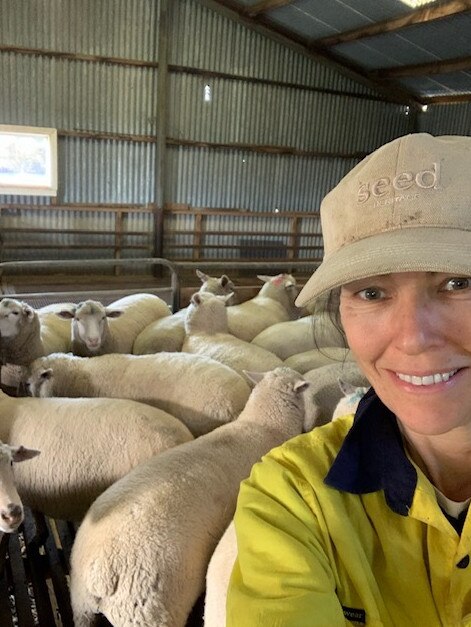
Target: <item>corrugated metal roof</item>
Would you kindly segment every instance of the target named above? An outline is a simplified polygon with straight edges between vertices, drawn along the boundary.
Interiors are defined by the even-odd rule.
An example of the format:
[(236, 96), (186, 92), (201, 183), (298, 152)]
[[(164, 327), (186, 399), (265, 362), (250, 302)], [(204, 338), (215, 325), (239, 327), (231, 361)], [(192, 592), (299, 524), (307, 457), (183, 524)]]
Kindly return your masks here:
[[(256, 0), (235, 0), (230, 4), (237, 7), (243, 18), (292, 39), (296, 43), (304, 45), (307, 51), (317, 51), (325, 58), (344, 66), (346, 72), (354, 71), (382, 89), (390, 90), (391, 98), (406, 98), (407, 94), (419, 102), (434, 102), (430, 98), (460, 94), (467, 94), (471, 102), (471, 71), (457, 71), (453, 68), (445, 69), (438, 75), (436, 70), (429, 69), (420, 74), (416, 72), (406, 79), (390, 77), (383, 81), (383, 76), (375, 74), (376, 70), (443, 62), (459, 59), (468, 64), (471, 56), (471, 2), (461, 4), (458, 13), (451, 14), (451, 3), (439, 0), (426, 5), (429, 10), (427, 16), (422, 9), (412, 9), (400, 0), (294, 0), (270, 9), (268, 3), (262, 4)], [(386, 24), (379, 34), (358, 36), (343, 42), (322, 42), (324, 38), (381, 23), (404, 18), (401, 26)], [(227, 0), (215, 0), (225, 6)]]

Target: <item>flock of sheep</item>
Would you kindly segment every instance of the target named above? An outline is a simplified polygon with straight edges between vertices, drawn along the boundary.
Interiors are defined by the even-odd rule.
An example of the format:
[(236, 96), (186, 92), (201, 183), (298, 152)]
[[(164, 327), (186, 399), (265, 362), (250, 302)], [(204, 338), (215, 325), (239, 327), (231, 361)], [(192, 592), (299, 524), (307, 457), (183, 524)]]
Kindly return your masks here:
[[(329, 317), (301, 312), (293, 305), (299, 289), (292, 275), (259, 276), (264, 285), (253, 299), (234, 305), (236, 288), (226, 275), (216, 278), (197, 272), (202, 284), (187, 308), (172, 314), (164, 300), (150, 294), (131, 295), (106, 306), (96, 301), (57, 304), (37, 309), (10, 297), (0, 300), (0, 349), (2, 385), (18, 385), (29, 394), (16, 396), (0, 391), (0, 451), (0, 532), (14, 532), (23, 520), (22, 502), (52, 518), (80, 521), (71, 556), (71, 599), (76, 627), (93, 626), (97, 614), (103, 614), (116, 627), (184, 627), (195, 602), (206, 589), (205, 627), (224, 627), (227, 583), (237, 549), (232, 522), (240, 482), (249, 475), (252, 465), (276, 445), (350, 410), (359, 398), (357, 386), (369, 385), (349, 355)], [(343, 400), (337, 378), (346, 378), (354, 387)]]

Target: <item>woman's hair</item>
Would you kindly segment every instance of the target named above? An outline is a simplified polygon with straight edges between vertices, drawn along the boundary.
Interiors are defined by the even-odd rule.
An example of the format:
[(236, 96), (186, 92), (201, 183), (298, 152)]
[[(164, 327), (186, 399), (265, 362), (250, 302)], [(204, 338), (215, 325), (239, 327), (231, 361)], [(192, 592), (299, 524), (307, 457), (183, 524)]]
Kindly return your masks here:
[(339, 342), (338, 346), (342, 345), (345, 349), (345, 357), (349, 349), (345, 334), (341, 322), (339, 304), (340, 306), (340, 288), (335, 288), (327, 293), (326, 295), (319, 298), (314, 301), (312, 311), (312, 330), (314, 338), (314, 343), (317, 349), (321, 352), (323, 347), (319, 346), (317, 339), (320, 335), (316, 329), (316, 324), (323, 318), (327, 317), (338, 332)]

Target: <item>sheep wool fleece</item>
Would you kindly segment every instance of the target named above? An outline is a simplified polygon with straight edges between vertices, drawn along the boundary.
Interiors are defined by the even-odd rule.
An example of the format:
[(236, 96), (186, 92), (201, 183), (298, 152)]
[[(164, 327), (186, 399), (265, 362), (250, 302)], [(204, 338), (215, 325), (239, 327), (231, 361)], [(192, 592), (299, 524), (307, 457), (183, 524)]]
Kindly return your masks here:
[(370, 390), (361, 402), (355, 416), (346, 416), (295, 438), (273, 450), (254, 466), (250, 477), (242, 483), (235, 520), (239, 553), (232, 574), (227, 603), (227, 627), (329, 627), (345, 625), (455, 627), (462, 625), (471, 626), (471, 514), (467, 514), (460, 536), (439, 507), (433, 486), (406, 455), (395, 417)]

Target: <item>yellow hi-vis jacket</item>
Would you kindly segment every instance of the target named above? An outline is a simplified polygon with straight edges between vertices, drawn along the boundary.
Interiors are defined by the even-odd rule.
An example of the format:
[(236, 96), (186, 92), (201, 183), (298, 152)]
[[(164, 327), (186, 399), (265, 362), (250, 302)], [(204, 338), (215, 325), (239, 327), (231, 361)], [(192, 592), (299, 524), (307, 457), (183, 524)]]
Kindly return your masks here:
[(235, 519), (239, 554), (232, 573), (227, 602), (227, 627), (331, 627), (347, 625), (398, 627), (426, 627), (471, 625), (471, 516), (467, 516), (460, 536), (439, 507), (433, 486), (406, 455), (395, 418), (371, 390), (361, 402), (352, 426), (353, 416), (348, 416), (295, 438), (273, 450), (254, 466), (250, 477), (241, 486)]

